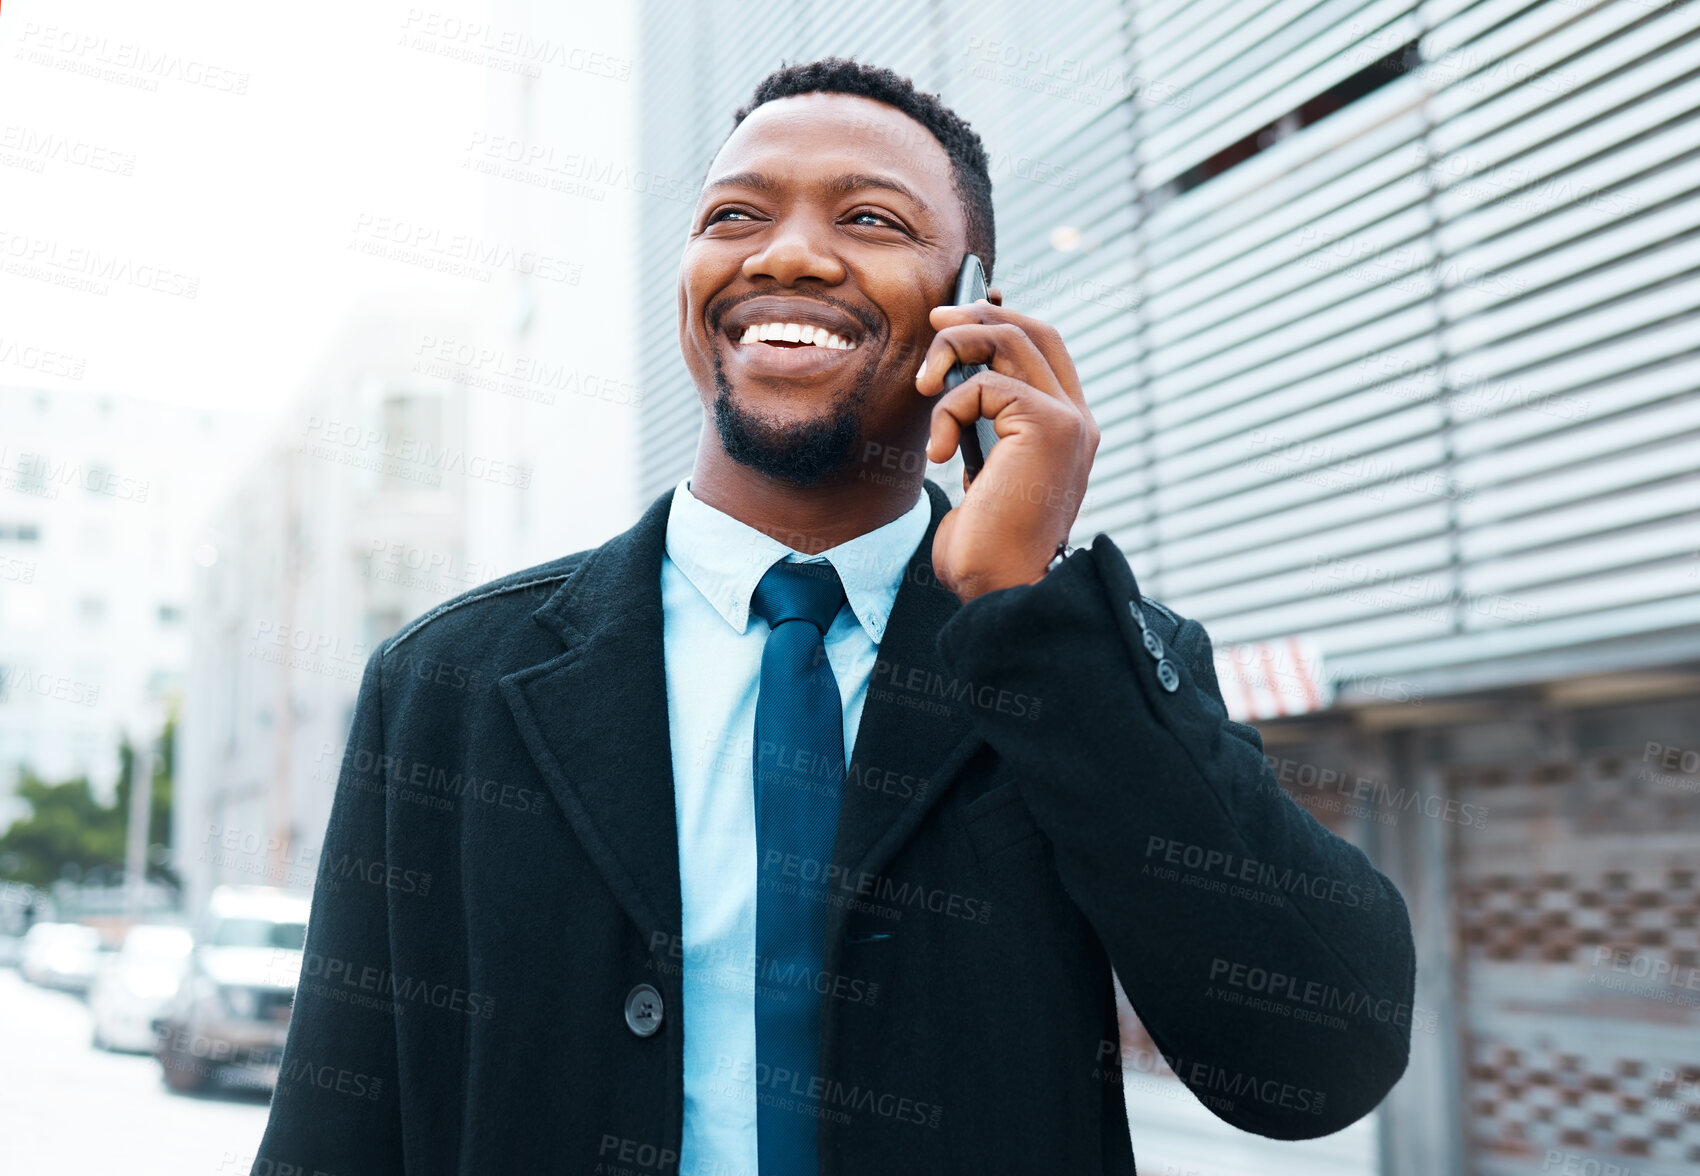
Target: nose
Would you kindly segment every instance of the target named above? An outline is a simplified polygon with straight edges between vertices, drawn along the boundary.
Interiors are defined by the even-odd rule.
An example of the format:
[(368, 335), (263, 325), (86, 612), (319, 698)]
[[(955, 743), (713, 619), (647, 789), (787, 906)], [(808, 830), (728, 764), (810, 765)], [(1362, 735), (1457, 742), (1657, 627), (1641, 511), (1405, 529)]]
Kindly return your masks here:
[(846, 278), (844, 266), (825, 240), (827, 229), (804, 218), (790, 217), (780, 222), (771, 233), (765, 235), (762, 245), (747, 257), (741, 269), (745, 279), (768, 278), (789, 287), (806, 278), (814, 278), (826, 285), (837, 285)]

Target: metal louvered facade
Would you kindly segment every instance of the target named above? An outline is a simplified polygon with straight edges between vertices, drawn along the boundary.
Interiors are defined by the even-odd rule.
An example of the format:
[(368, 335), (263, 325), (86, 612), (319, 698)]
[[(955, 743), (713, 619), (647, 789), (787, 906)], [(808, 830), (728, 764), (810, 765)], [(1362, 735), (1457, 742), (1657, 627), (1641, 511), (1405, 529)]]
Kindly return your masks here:
[[(1321, 651), (1335, 704), (1317, 717), (1264, 729), (1272, 767), (1312, 814), (1365, 848), (1406, 896), (1416, 932), (1422, 1032), (1413, 1033), (1411, 1066), (1377, 1117), (1295, 1153), (1203, 1151), (1207, 1114), (1148, 1074), (1127, 1072), (1134, 1147), (1180, 1171), (1507, 1175), (1551, 1171), (1694, 1172), (1699, 1004), (1675, 1018), (1668, 993), (1618, 993), (1615, 952), (1695, 970), (1690, 910), (1699, 770), (1651, 772), (1648, 755), (1699, 748), (1700, 632), (1700, 3), (1617, 0), (1091, 0), (1050, 9), (1011, 3), (646, 3), (643, 31), (645, 166), (679, 178), (679, 198), (646, 205), (641, 285), (646, 313), (675, 306), (677, 268), (697, 184), (756, 80), (782, 63), (845, 54), (908, 74), (971, 121), (992, 153), (999, 249), (996, 275), (1010, 305), (1055, 323), (1074, 357), (1103, 438), (1073, 543), (1106, 531), (1126, 551), (1143, 590), (1204, 623), (1221, 650), (1296, 642)], [(689, 470), (702, 420), (666, 314), (643, 354), (642, 494), (659, 494)], [(1150, 1057), (1124, 1017), (1124, 1057)], [(931, 472), (956, 495), (954, 466)]]
[[(1219, 645), (1290, 636), (1315, 638), (1345, 704), (1443, 693), (1700, 656), (1700, 4), (1571, 0), (1155, 0), (1042, 8), (1011, 3), (652, 3), (644, 15), (643, 161), (668, 194), (645, 202), (641, 287), (646, 308), (674, 306), (678, 260), (701, 175), (758, 78), (779, 64), (839, 53), (890, 67), (939, 93), (977, 128), (992, 155), (1000, 253), (995, 276), (1012, 305), (1056, 323), (1074, 355), (1104, 439), (1074, 542), (1106, 530), (1126, 551), (1145, 590), (1206, 623)], [(641, 495), (654, 496), (688, 472), (702, 420), (670, 328), (645, 341)]]
[[(1141, 6), (1133, 43), (1147, 74), (1199, 99), (1186, 110), (1151, 106), (1136, 125), (1142, 195), (1154, 206), (1138, 227), (1140, 395), (1096, 409), (1114, 451), (1100, 460), (1092, 527), (1113, 533), (1156, 594), (1207, 623), (1219, 643), (1301, 633), (1317, 638), (1346, 700), (1463, 690), (1700, 654), (1700, 235), (1700, 8), (1628, 3), (1204, 3)], [(1414, 42), (1412, 67), (1210, 180), (1161, 202), (1148, 199), (1173, 178), (1303, 103)]]

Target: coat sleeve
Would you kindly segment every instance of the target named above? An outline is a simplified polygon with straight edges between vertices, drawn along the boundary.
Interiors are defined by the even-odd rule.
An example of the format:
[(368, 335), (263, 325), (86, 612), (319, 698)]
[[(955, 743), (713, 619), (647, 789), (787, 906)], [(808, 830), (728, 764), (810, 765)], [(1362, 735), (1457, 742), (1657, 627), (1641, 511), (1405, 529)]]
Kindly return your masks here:
[(334, 796), (309, 917), (302, 968), (268, 1122), (252, 1170), (253, 1176), (271, 1176), (283, 1172), (359, 1173), (372, 1176), (403, 1172), (394, 1006), (370, 996), (372, 975), (391, 976), (387, 888), (369, 883), (351, 863), (385, 862), (386, 798), (382, 673), (383, 645), (367, 662)]
[[(1215, 677), (1209, 638), (1194, 620), (1175, 624), (1142, 599), (1123, 554), (1101, 533), (1088, 551), (1075, 552), (1038, 583), (995, 591), (966, 603), (939, 632), (939, 651), (953, 673), (970, 682), (1025, 692), (1039, 701), (1036, 718), (976, 710), (975, 721), (992, 747), (1016, 766), (1023, 799), (1054, 848), (1055, 867), (1067, 893), (1094, 927), (1145, 1028), (1173, 1070), (1214, 1114), (1239, 1128), (1276, 1139), (1306, 1139), (1338, 1131), (1372, 1110), (1401, 1076), (1408, 1060), (1415, 954), (1406, 906), (1396, 889), (1357, 848), (1328, 831), (1280, 789), (1254, 729), (1229, 721)], [(1175, 667), (1176, 690), (1164, 689), (1161, 661)], [(1134, 608), (1146, 617), (1156, 648), (1148, 647)]]

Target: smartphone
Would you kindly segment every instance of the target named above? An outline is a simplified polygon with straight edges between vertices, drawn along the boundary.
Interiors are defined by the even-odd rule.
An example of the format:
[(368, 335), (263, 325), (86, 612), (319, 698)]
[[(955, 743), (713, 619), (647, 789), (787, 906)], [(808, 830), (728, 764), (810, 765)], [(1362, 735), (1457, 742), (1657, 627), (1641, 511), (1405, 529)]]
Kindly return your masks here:
[[(963, 430), (960, 445), (966, 477), (971, 482), (983, 467), (985, 458), (998, 439), (990, 419), (982, 417), (970, 428)], [(963, 305), (987, 297), (987, 285), (982, 264), (978, 256), (971, 253), (965, 256), (958, 275), (954, 304)], [(972, 376), (987, 369), (985, 364), (968, 364), (959, 362), (951, 367), (944, 378), (944, 389), (947, 393)]]

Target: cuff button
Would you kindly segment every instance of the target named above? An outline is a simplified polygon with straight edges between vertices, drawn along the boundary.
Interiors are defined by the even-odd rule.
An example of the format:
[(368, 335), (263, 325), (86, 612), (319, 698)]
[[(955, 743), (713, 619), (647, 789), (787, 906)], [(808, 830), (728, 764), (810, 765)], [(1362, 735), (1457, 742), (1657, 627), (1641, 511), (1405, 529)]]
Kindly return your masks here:
[(1159, 661), (1156, 668), (1159, 681), (1162, 687), (1166, 692), (1173, 693), (1178, 690), (1180, 683), (1179, 674), (1172, 662), (1165, 658)]
[(1134, 621), (1142, 631), (1147, 629), (1147, 622), (1145, 617), (1137, 602), (1130, 600), (1129, 603), (1130, 612)]
[(1162, 659), (1164, 651), (1162, 641), (1156, 633), (1148, 629), (1143, 632), (1143, 645), (1153, 659)]

